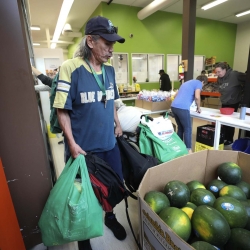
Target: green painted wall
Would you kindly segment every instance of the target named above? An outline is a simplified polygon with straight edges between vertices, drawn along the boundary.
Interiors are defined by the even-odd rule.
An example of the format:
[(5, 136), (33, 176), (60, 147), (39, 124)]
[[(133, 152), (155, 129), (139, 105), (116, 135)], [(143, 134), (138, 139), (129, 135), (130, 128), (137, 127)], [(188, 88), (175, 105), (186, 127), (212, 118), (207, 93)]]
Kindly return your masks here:
[[(158, 11), (142, 21), (137, 18), (137, 14), (141, 9), (141, 8), (111, 3), (109, 6), (106, 2), (102, 2), (97, 8), (91, 16), (101, 15), (110, 19), (114, 25), (119, 27), (118, 33), (127, 40), (122, 44), (116, 43), (114, 47), (114, 52), (120, 52), (129, 53), (129, 71), (130, 81), (132, 84), (131, 53), (158, 53), (166, 55), (167, 54), (182, 54), (182, 15), (160, 11)], [(217, 61), (226, 61), (233, 67), (237, 25), (229, 23), (205, 19), (197, 18), (196, 23), (195, 54), (198, 55), (204, 55), (207, 57), (217, 56)], [(148, 85), (155, 89), (156, 83), (143, 83), (140, 88), (148, 88)], [(69, 48), (69, 58), (71, 58), (76, 47), (76, 45), (71, 45)], [(128, 37), (132, 32), (133, 38)], [(77, 44), (80, 39), (74, 40)], [(85, 27), (84, 25), (81, 30), (83, 32)], [(166, 56), (163, 61), (166, 62)], [(178, 86), (177, 82), (174, 86)], [(163, 66), (166, 70), (166, 65)]]

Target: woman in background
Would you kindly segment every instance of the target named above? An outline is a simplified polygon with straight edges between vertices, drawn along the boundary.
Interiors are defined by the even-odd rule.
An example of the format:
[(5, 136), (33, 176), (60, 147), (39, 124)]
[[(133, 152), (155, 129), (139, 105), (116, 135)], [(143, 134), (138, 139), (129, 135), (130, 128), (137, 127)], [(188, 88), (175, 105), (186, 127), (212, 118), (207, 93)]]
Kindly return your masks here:
[[(221, 95), (220, 98), (222, 105), (222, 107), (229, 107), (234, 108), (234, 112), (237, 112), (242, 97), (243, 85), (245, 82), (245, 74), (232, 70), (228, 64), (223, 62), (220, 62), (215, 65), (215, 72), (217, 76), (217, 82), (216, 84)], [(224, 133), (224, 140), (225, 138), (224, 145), (227, 146), (231, 146), (233, 142), (233, 140), (235, 129), (234, 127), (224, 126), (223, 125)]]
[(192, 153), (192, 128), (190, 112), (190, 107), (192, 104), (195, 99), (195, 102), (197, 107), (196, 112), (201, 113), (200, 102), (201, 97), (200, 96), (203, 84), (205, 80), (205, 76), (200, 75), (195, 79), (197, 80), (190, 80), (186, 82), (183, 83), (177, 93), (172, 103), (171, 108), (172, 112), (174, 115), (178, 128), (177, 133), (179, 137), (183, 140), (186, 146), (189, 153)]

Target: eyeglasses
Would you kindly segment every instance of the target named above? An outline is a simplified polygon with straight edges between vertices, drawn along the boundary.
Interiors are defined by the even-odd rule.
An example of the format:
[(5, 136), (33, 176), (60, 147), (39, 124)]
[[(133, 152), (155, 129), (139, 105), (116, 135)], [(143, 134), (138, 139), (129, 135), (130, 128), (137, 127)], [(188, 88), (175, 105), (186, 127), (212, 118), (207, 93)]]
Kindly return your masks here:
[(112, 27), (110, 27), (107, 29), (102, 29), (96, 30), (89, 32), (89, 34), (102, 33), (107, 34), (111, 34), (118, 33), (118, 27), (110, 26)]

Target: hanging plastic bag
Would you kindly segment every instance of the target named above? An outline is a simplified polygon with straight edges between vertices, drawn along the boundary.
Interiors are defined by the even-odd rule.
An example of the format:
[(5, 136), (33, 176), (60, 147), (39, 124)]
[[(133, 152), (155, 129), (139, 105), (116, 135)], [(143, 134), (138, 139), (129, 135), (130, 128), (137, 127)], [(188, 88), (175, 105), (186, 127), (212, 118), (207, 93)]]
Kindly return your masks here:
[(141, 124), (146, 125), (150, 129), (154, 136), (155, 136), (161, 140), (163, 140), (163, 141), (170, 137), (171, 137), (174, 132), (174, 129), (171, 120), (167, 118), (167, 114), (166, 117), (160, 117), (152, 119), (148, 119), (150, 118), (146, 116), (142, 116), (141, 119)]
[[(40, 228), (42, 236), (42, 240), (45, 246), (51, 246), (64, 244), (69, 242), (85, 240), (103, 235), (103, 213), (102, 208), (97, 199), (93, 191), (90, 181), (84, 156), (80, 155), (75, 159), (70, 158), (52, 190), (51, 191), (44, 208), (38, 224)], [(81, 179), (76, 179), (77, 172), (80, 173)]]
[(147, 117), (145, 120), (145, 124), (142, 123), (138, 125), (141, 129), (139, 139), (139, 144), (141, 152), (142, 153), (151, 155), (157, 158), (161, 163), (169, 161), (180, 156), (186, 155), (188, 153), (186, 147), (184, 143), (174, 131), (170, 136), (169, 136), (162, 140), (152, 132), (150, 126), (149, 128), (147, 121)]

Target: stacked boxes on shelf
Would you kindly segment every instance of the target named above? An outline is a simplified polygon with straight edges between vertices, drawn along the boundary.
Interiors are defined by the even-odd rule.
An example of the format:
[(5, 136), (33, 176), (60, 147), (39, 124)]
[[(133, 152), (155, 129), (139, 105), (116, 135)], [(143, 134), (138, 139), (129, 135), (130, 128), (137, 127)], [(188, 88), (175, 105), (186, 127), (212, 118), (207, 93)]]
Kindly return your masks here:
[(222, 104), (221, 103), (220, 98), (214, 97), (207, 97), (201, 102), (203, 103), (201, 103), (203, 107), (211, 108), (216, 109), (220, 109)]
[(205, 65), (211, 65), (216, 63), (216, 56), (212, 56), (211, 58), (206, 58), (205, 61)]

